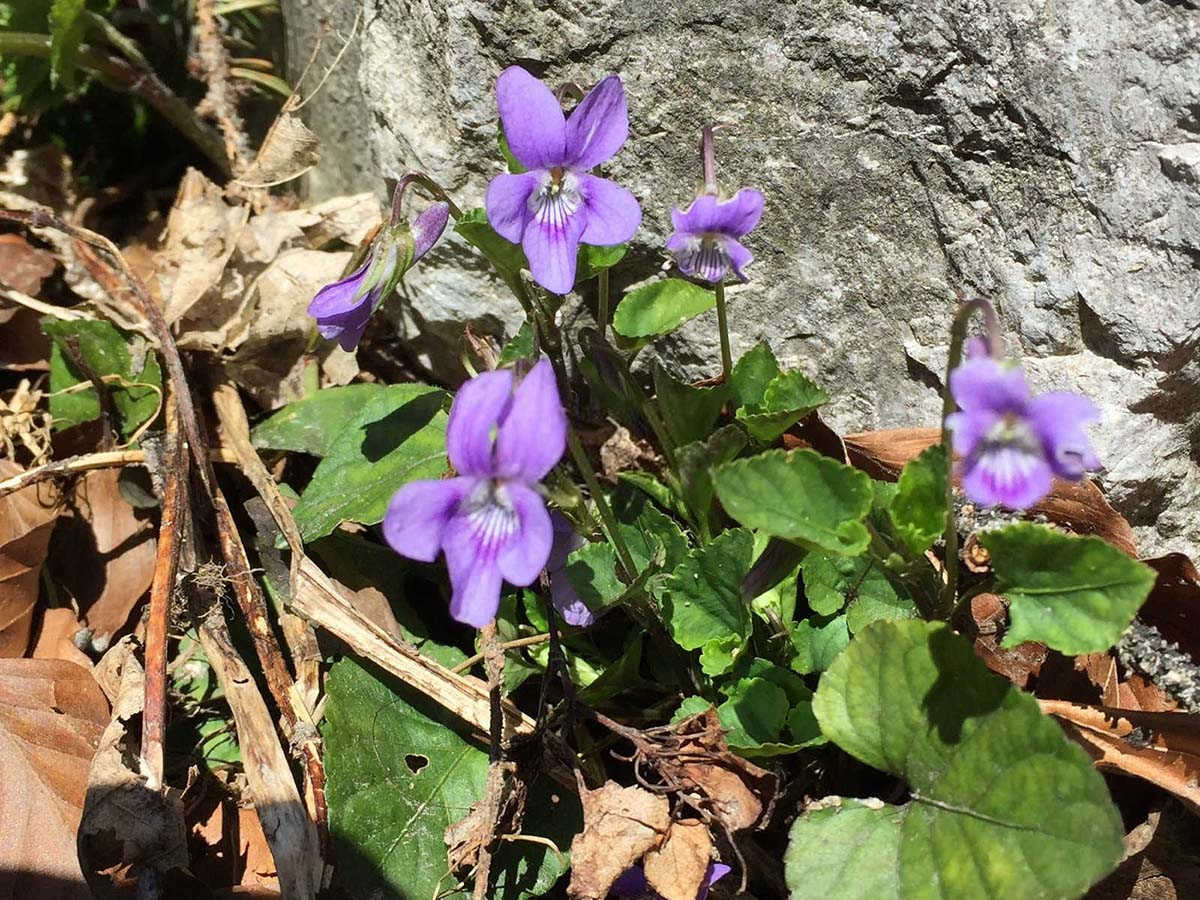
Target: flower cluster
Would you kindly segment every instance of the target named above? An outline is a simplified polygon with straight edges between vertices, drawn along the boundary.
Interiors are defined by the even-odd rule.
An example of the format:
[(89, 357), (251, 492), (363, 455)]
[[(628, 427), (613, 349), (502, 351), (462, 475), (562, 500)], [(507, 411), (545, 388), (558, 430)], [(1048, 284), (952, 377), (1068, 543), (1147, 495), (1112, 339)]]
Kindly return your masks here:
[(502, 580), (521, 587), (531, 584), (546, 566), (553, 542), (553, 525), (537, 485), (564, 454), (567, 423), (550, 362), (542, 358), (516, 386), (513, 371), (504, 369), (483, 373), (466, 382), (454, 397), (447, 428), (447, 453), (457, 477), (409, 482), (393, 496), (382, 526), (387, 541), (399, 554), (430, 563), (443, 552), (452, 583), (451, 616), (462, 623), (481, 628), (496, 616)]
[(1100, 462), (1090, 444), (1084, 425), (1100, 416), (1096, 406), (1085, 397), (1064, 391), (1032, 396), (1020, 367), (991, 357), (981, 343), (973, 343), (965, 361), (950, 373), (950, 389), (960, 409), (945, 421), (952, 434), (954, 451), (962, 457), (962, 487), (968, 498), (982, 506), (1000, 505), (1021, 511), (1033, 505), (1050, 492), (1053, 476), (1078, 481), (1086, 471), (1100, 468)]

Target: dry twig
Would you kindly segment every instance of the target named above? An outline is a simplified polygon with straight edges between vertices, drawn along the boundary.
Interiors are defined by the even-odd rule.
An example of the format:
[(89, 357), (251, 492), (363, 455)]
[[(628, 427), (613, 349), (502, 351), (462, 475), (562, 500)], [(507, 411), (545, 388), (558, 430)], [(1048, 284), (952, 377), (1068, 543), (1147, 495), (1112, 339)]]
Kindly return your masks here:
[[(112, 450), (70, 457), (54, 461), (22, 472), (0, 482), (0, 497), (31, 485), (57, 477), (68, 476), (89, 470), (147, 464), (146, 452), (142, 450)], [(210, 448), (207, 452), (210, 461), (234, 464), (239, 461), (237, 454), (225, 448)]]
[(202, 112), (211, 114), (223, 134), (226, 153), (231, 162), (234, 175), (241, 172), (247, 164), (250, 157), (250, 146), (237, 105), (237, 96), (231, 86), (230, 58), (222, 42), (213, 0), (196, 0), (195, 9), (197, 53), (194, 60), (208, 86), (208, 91), (199, 108)]

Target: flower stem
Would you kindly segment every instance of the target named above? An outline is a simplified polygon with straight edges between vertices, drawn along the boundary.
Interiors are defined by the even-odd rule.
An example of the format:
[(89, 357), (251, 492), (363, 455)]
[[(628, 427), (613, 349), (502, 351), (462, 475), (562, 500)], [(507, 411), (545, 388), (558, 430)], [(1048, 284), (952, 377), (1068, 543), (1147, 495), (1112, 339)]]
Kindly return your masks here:
[(946, 522), (944, 535), (946, 580), (939, 609), (939, 618), (949, 618), (956, 605), (959, 559), (957, 521), (954, 502), (951, 437), (947, 422), (948, 417), (955, 411), (956, 405), (950, 386), (950, 374), (960, 365), (967, 327), (972, 316), (978, 311), (984, 318), (990, 353), (997, 358), (1001, 355), (1001, 338), (998, 319), (994, 309), (986, 300), (975, 299), (962, 303), (952, 325), (946, 376), (943, 385), (943, 405), (941, 425), (941, 441), (945, 451), (947, 463), (946, 494)]
[(609, 314), (609, 272), (606, 267), (600, 271), (597, 276), (598, 310), (597, 314), (598, 324), (601, 339), (605, 340)]
[(594, 500), (603, 528), (615, 550), (628, 582), (632, 583), (637, 578), (637, 569), (624, 538), (620, 532), (617, 520), (604, 495), (596, 475), (574, 428), (568, 426), (568, 444), (573, 458)]
[(462, 211), (454, 202), (442, 186), (425, 174), (420, 172), (410, 172), (403, 176), (397, 184), (393, 194), (392, 205), (392, 216), (391, 221), (393, 225), (398, 224), (402, 219), (402, 213), (401, 208), (404, 194), (410, 184), (415, 183), (419, 185), (435, 197), (447, 203), (451, 215), (456, 221), (462, 217)]
[(712, 125), (703, 127), (700, 145), (700, 153), (704, 186), (703, 189), (704, 193), (716, 195), (718, 191), (716, 176), (715, 150)]
[(722, 362), (722, 372), (724, 381), (727, 385), (731, 379), (732, 362), (726, 310), (724, 283), (718, 282), (714, 286)]

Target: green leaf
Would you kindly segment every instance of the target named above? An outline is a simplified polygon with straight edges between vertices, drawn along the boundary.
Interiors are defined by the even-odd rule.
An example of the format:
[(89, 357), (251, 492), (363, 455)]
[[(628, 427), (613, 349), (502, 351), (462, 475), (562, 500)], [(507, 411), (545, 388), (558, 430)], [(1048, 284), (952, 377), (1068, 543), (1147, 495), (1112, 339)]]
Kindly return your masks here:
[(889, 507), (889, 513), (898, 533), (914, 554), (919, 554), (930, 548), (936, 539), (944, 534), (946, 523), (947, 462), (944, 445), (937, 444), (928, 448), (917, 457), (904, 466), (899, 479), (896, 494)]
[(532, 358), (534, 354), (533, 333), (528, 321), (524, 321), (516, 333), (502, 348), (498, 360), (498, 367), (503, 368), (519, 360)]
[(856, 804), (801, 816), (793, 827), (786, 857), (786, 877), (792, 898), (823, 897), (867, 898), (888, 897), (1023, 898), (1076, 897), (1111, 870), (1121, 856), (1123, 827), (1102, 780), (1085, 753), (1039, 710), (1035, 700), (986, 670), (967, 641), (939, 622), (880, 622), (863, 629), (823, 676), (812, 705), (824, 734), (856, 758), (908, 781), (912, 799), (903, 806)]
[(661, 365), (655, 364), (653, 376), (658, 405), (669, 433), (677, 446), (708, 438), (728, 395), (728, 388), (724, 385), (709, 387), (696, 387), (679, 382), (669, 375)]
[[(445, 713), (391, 680), (386, 683), (348, 658), (334, 665), (329, 675), (324, 738), (331, 831), (339, 851), (335, 882), (348, 897), (389, 896), (409, 898), (440, 896), (456, 882), (448, 875), (443, 832), (485, 794), (488, 754), (463, 738)], [(543, 845), (526, 842), (503, 842), (492, 865), (495, 880), (487, 896), (515, 899), (545, 895), (563, 871), (555, 853)], [(531, 787), (523, 832), (547, 837), (564, 850), (581, 826), (580, 811), (572, 793), (548, 789), (544, 778)], [(449, 896), (466, 897), (469, 893), (455, 892)]]
[(613, 329), (627, 338), (643, 338), (669, 333), (687, 321), (715, 306), (715, 293), (683, 279), (668, 278), (649, 283), (626, 293), (617, 306), (613, 318)]
[(445, 446), (446, 415), (442, 411), (445, 392), (419, 384), (390, 385), (367, 401), (347, 423), (315, 471), (293, 514), (306, 542), (330, 533), (344, 520), (369, 525), (380, 522), (395, 491), (410, 480), (438, 478), (446, 471)]
[(713, 476), (717, 494), (727, 512), (742, 525), (813, 548), (850, 555), (862, 553), (869, 545), (869, 534), (862, 520), (870, 510), (872, 494), (870, 478), (864, 473), (808, 449), (787, 453), (779, 449), (715, 468)]
[(617, 575), (617, 558), (611, 546), (605, 543), (589, 543), (569, 555), (563, 571), (580, 598), (593, 613), (597, 613), (620, 597), (626, 588)]
[(733, 529), (723, 533), (707, 545), (694, 549), (666, 581), (663, 614), (675, 641), (686, 650), (700, 649), (709, 641), (733, 634), (744, 638), (749, 635), (751, 623), (749, 609), (741, 599), (740, 583), (750, 566), (753, 550), (753, 535), (744, 529)]
[(520, 246), (513, 244), (496, 233), (490, 225), (484, 208), (476, 208), (465, 212), (455, 223), (454, 230), (484, 255), (516, 296), (520, 297), (524, 295), (520, 272), (527, 264), (524, 254)]
[(739, 634), (728, 634), (721, 637), (712, 638), (704, 643), (701, 648), (700, 659), (701, 669), (706, 675), (715, 676), (723, 674), (731, 669), (747, 645), (744, 639)]
[(682, 483), (685, 501), (696, 517), (705, 521), (711, 506), (714, 491), (710, 468), (732, 461), (749, 441), (740, 426), (730, 425), (715, 430), (705, 441), (697, 441), (678, 447), (676, 454), (679, 478)]
[(74, 87), (75, 79), (75, 61), (84, 36), (86, 21), (84, 14), (86, 7), (86, 0), (52, 0), (49, 13), (49, 25), (51, 42), (50, 57), (51, 80), (53, 84), (60, 84), (68, 90)]
[(691, 696), (684, 699), (676, 711), (672, 716), (669, 723), (673, 725), (691, 716), (705, 712), (714, 705), (705, 698), (697, 696)]
[(751, 749), (766, 744), (778, 742), (789, 712), (787, 694), (780, 686), (762, 678), (747, 678), (739, 681), (726, 701), (718, 706), (717, 711), (723, 727), (727, 729), (726, 740), (730, 747), (736, 749)]
[(622, 484), (611, 494), (610, 503), (621, 534), (640, 573), (644, 571), (657, 561), (657, 565), (670, 571), (681, 561), (687, 552), (687, 540), (675, 521), (662, 512), (641, 492), (631, 486)]
[[(94, 388), (68, 393), (59, 393), (74, 385), (92, 381), (84, 372), (78, 370), (63, 347), (74, 347), (85, 365), (97, 376), (119, 375), (125, 382), (113, 381), (106, 384), (114, 408), (120, 419), (118, 424), (122, 436), (127, 439), (156, 412), (160, 405), (161, 372), (155, 353), (143, 339), (135, 335), (125, 335), (106, 321), (86, 320), (70, 321), (43, 319), (42, 328), (52, 340), (50, 364), (50, 409), (56, 430), (99, 418), (101, 411), (100, 401)], [(135, 361), (131, 345), (136, 349), (139, 359)]]
[(628, 250), (628, 244), (621, 244), (610, 246), (601, 246), (581, 244), (577, 254), (576, 285), (585, 282), (595, 277), (602, 271), (609, 269), (621, 260), (626, 254)]
[(828, 401), (828, 394), (800, 371), (789, 371), (779, 375), (766, 385), (761, 403), (746, 405), (738, 409), (736, 416), (757, 439), (765, 443), (772, 443), (789, 428), (805, 416)]
[(790, 630), (790, 635), (795, 654), (791, 662), (792, 669), (801, 674), (825, 671), (849, 643), (849, 633), (845, 614), (832, 617), (810, 617), (793, 624)]
[(328, 455), (331, 445), (343, 435), (348, 421), (352, 420), (363, 407), (387, 389), (383, 385), (363, 383), (322, 389), (305, 398), (286, 405), (254, 428), (250, 434), (254, 447), (300, 452), (322, 457)]
[(664, 508), (678, 515), (686, 517), (687, 511), (678, 497), (671, 488), (649, 473), (639, 470), (626, 469), (616, 473), (619, 481), (634, 487), (643, 492), (653, 501)]
[(981, 534), (980, 541), (989, 552), (997, 580), (996, 591), (1010, 599), (1010, 625), (1001, 645), (1008, 648), (1029, 640), (1040, 642), (1068, 656), (1106, 650), (1118, 641), (1149, 594), (1156, 578), (1153, 568), (1130, 558), (1098, 537), (1074, 537), (1040, 525), (1021, 523)]
[(580, 698), (586, 703), (598, 703), (609, 699), (642, 682), (639, 672), (642, 656), (644, 634), (638, 633), (630, 640), (619, 658), (607, 667), (600, 676), (579, 691)]
[[(793, 706), (803, 702), (811, 701), (813, 693), (798, 674), (760, 657), (751, 660), (742, 677), (747, 678), (763, 678), (784, 690), (788, 704)], [(735, 692), (728, 685), (721, 688), (721, 693), (728, 697)]]
[(763, 401), (767, 385), (779, 375), (781, 371), (778, 363), (768, 344), (764, 341), (757, 344), (743, 355), (734, 366), (731, 373), (731, 389), (732, 399), (737, 407), (760, 406)]
[(821, 616), (829, 616), (841, 611), (848, 602), (847, 625), (852, 633), (876, 620), (910, 618), (917, 616), (917, 610), (911, 598), (900, 593), (876, 560), (868, 555), (849, 557), (819, 553), (810, 553), (801, 564), (806, 596), (812, 609)]
[[(799, 568), (794, 559), (782, 562), (786, 567), (780, 578), (762, 588), (756, 577), (756, 571), (761, 573), (765, 564), (769, 563), (781, 544), (796, 551), (802, 557), (805, 551), (788, 542), (783, 542), (759, 532), (755, 536), (755, 561), (741, 586), (743, 598), (750, 597), (751, 610), (770, 624), (791, 622), (794, 618), (799, 578)], [(774, 612), (774, 619), (769, 613)]]

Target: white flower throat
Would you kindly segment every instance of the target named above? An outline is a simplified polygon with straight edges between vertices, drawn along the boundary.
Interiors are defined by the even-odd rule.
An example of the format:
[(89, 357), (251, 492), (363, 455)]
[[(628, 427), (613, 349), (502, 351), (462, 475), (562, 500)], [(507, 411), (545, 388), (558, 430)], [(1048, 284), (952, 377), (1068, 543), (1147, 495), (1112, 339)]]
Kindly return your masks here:
[(556, 228), (562, 228), (568, 219), (581, 207), (583, 201), (579, 188), (579, 178), (572, 172), (561, 167), (555, 167), (546, 171), (544, 178), (538, 188), (531, 194), (529, 203), (535, 218), (539, 223)]

